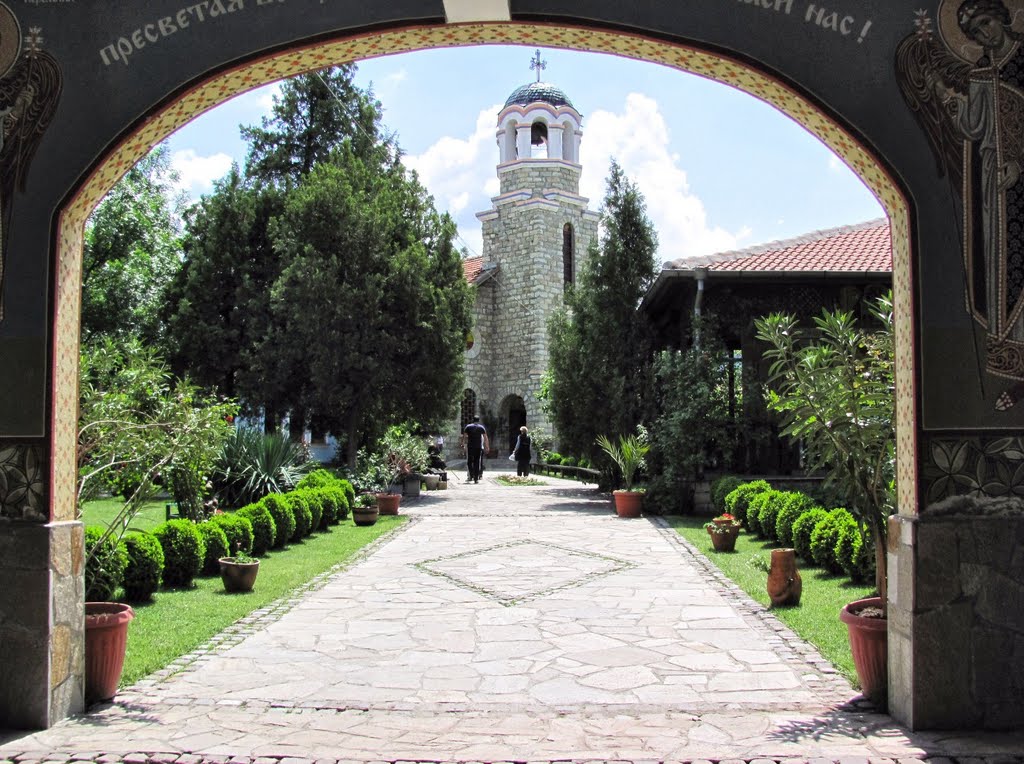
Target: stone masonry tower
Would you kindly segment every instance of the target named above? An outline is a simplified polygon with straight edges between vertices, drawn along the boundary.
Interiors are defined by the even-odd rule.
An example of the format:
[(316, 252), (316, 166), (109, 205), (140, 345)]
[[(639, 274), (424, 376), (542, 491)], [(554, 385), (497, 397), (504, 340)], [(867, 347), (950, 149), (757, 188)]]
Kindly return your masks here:
[(578, 193), (582, 168), (579, 159), (582, 118), (565, 93), (554, 85), (539, 81), (544, 64), (538, 52), (530, 67), (537, 69), (537, 80), (514, 90), (497, 117), (500, 194), (492, 199), (492, 209), (476, 214), (482, 224), (483, 255), (465, 263), (466, 277), (477, 286), (474, 333), (467, 345), (466, 365), (467, 385), (460, 412), (460, 429), (475, 413), (481, 416), (499, 456), (507, 456), (521, 425), (527, 424), (536, 441), (556, 437), (536, 398), (549, 360), (547, 318), (561, 305), (566, 288), (576, 280), (590, 243), (597, 238), (599, 214), (588, 209), (588, 200)]

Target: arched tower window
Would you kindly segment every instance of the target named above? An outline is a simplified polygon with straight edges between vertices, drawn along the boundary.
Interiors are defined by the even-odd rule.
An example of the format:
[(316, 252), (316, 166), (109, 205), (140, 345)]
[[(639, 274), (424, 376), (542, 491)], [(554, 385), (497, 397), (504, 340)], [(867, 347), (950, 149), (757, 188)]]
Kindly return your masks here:
[(571, 223), (566, 223), (563, 228), (563, 245), (562, 249), (563, 259), (563, 269), (564, 289), (567, 290), (574, 282), (574, 232)]
[(549, 146), (547, 124), (541, 120), (537, 120), (531, 126), (531, 145), (532, 147), (531, 156), (535, 158), (549, 158), (548, 152)]
[(461, 404), (460, 419), (460, 432), (464, 431), (466, 426), (471, 422), (476, 412), (477, 397), (474, 390), (466, 388), (464, 391)]

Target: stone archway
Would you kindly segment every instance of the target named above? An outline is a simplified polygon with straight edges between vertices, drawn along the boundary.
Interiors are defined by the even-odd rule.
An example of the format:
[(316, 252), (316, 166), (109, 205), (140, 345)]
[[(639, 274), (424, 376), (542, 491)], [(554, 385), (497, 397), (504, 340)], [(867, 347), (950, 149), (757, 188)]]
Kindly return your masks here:
[(525, 403), (522, 397), (518, 395), (507, 395), (499, 405), (499, 432), (493, 437), (498, 445), (498, 454), (499, 458), (511, 453), (521, 426), (527, 425), (528, 411)]
[[(734, 87), (775, 106), (826, 143), (854, 169), (886, 208), (892, 229), (897, 326), (899, 510), (906, 522), (894, 529), (891, 548), (900, 578), (895, 590), (902, 619), (891, 635), (901, 670), (894, 675), (894, 711), (909, 724), (928, 724), (929, 716), (919, 708), (926, 691), (914, 671), (917, 627), (912, 618), (917, 575), (913, 521), (919, 509), (923, 389), (938, 389), (922, 370), (931, 362), (941, 367), (949, 332), (964, 332), (937, 319), (955, 291), (941, 276), (942, 264), (957, 261), (949, 243), (950, 202), (937, 181), (926, 141), (899, 100), (891, 63), (896, 42), (911, 29), (918, 3), (898, 0), (862, 20), (787, 0), (726, 4), (707, 0), (681, 14), (673, 3), (637, 9), (610, 1), (593, 3), (586, 16), (567, 16), (558, 4), (541, 2), (523, 10), (517, 3), (413, 2), (397, 7), (318, 7), (316, 12), (265, 0), (207, 0), (164, 13), (141, 7), (125, 9), (115, 0), (94, 3), (18, 6), (20, 26), (30, 30), (25, 55), (37, 54), (45, 38), (64, 70), (63, 93), (37, 157), (22, 167), (34, 193), (16, 193), (5, 293), (17, 295), (0, 330), (0, 358), (24, 371), (17, 382), (8, 382), (0, 409), (0, 471), (20, 488), (0, 496), (0, 514), (14, 521), (0, 531), (0, 542), (19, 554), (1, 556), (0, 577), (20, 581), (0, 604), (10, 617), (0, 634), (9, 648), (0, 660), (0, 716), (28, 726), (45, 726), (81, 707), (81, 530), (74, 513), (75, 437), (82, 238), (85, 218), (114, 182), (153, 145), (196, 115), (244, 91), (278, 79), (331, 64), (432, 47), (518, 43), (613, 54), (668, 66)], [(966, 414), (931, 443), (933, 449), (962, 442), (992, 425)], [(80, 117), (98, 98), (109, 106), (83, 127)], [(1024, 412), (1001, 422), (1018, 425)]]

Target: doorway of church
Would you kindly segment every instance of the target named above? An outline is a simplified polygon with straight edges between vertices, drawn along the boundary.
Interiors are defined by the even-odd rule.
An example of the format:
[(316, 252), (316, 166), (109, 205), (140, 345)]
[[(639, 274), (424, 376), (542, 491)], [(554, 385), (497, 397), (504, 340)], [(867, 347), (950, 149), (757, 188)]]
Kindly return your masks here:
[(505, 433), (497, 433), (496, 442), (503, 442), (500, 436), (504, 436), (508, 446), (508, 453), (512, 452), (521, 427), (527, 424), (527, 412), (523, 399), (518, 396), (509, 396), (501, 403), (502, 415), (499, 420), (505, 427)]

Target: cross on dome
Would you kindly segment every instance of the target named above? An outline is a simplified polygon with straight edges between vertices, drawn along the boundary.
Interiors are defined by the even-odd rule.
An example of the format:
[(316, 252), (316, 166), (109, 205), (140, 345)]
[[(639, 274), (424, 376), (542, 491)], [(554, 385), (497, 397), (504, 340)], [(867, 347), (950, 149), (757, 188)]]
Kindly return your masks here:
[(546, 69), (547, 63), (541, 59), (541, 55), (538, 48), (535, 52), (535, 57), (531, 59), (530, 68), (532, 69), (536, 69), (537, 73), (537, 82), (541, 82), (541, 74), (542, 70)]

